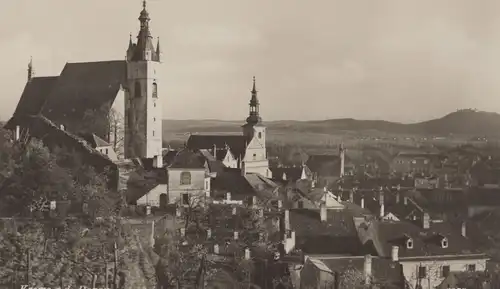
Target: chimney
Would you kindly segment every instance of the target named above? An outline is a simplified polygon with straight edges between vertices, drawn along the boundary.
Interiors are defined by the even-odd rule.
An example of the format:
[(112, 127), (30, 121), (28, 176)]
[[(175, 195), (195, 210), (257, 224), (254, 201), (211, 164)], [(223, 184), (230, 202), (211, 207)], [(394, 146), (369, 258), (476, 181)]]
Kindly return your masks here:
[(461, 227), (461, 233), (463, 237), (467, 237), (466, 227), (466, 223), (467, 222), (463, 221)]
[(360, 203), (361, 208), (364, 208), (365, 206), (365, 201), (363, 196), (361, 199), (361, 205)]
[(350, 190), (349, 195), (349, 201), (352, 203), (354, 203), (354, 191), (352, 190)]
[(154, 248), (155, 242), (155, 221), (153, 220), (151, 224), (151, 229), (150, 240), (150, 244), (151, 248)]
[(154, 159), (154, 167), (157, 168), (162, 168), (163, 166), (163, 158), (161, 154), (160, 155), (156, 155)]
[(400, 202), (400, 193), (398, 190), (396, 193), (396, 203), (399, 204)]
[(385, 203), (384, 196), (384, 192), (382, 187), (380, 187), (379, 190), (379, 204), (382, 205)]
[(185, 237), (185, 228), (183, 227), (184, 228), (180, 228), (180, 233), (181, 237)]
[(371, 280), (372, 272), (372, 256), (370, 255), (365, 255), (364, 262), (364, 270), (365, 284), (369, 284)]
[(217, 158), (217, 148), (215, 144), (213, 146), (213, 156), (216, 160)]
[(423, 229), (429, 229), (430, 225), (430, 217), (428, 213), (424, 213), (422, 219), (422, 225)]
[(264, 241), (264, 233), (263, 232), (259, 232), (259, 241), (262, 241), (260, 242)]
[(16, 125), (15, 136), (15, 140), (18, 141), (20, 140), (20, 126), (18, 125)]
[(146, 206), (146, 215), (150, 215), (151, 213), (151, 206), (147, 205), (149, 206)]
[(290, 219), (289, 212), (290, 214), (289, 210), (285, 210), (284, 216), (285, 230), (287, 233), (288, 231), (289, 229), (290, 231)]
[(403, 199), (403, 201), (404, 205), (408, 205), (408, 197), (404, 196)]
[(61, 128), (59, 129), (64, 131), (65, 129), (65, 127), (62, 123), (59, 128)]
[(252, 196), (252, 206), (255, 208), (257, 205), (257, 197), (256, 196)]
[(247, 248), (245, 250), (245, 260), (250, 260), (250, 250), (251, 249)]
[(399, 259), (399, 247), (397, 246), (392, 246), (391, 257), (391, 258), (393, 262), (397, 262)]
[(219, 245), (218, 244), (214, 244), (214, 252), (215, 254), (219, 254)]
[(211, 229), (207, 229), (206, 234), (207, 232), (207, 239), (210, 239), (212, 237), (212, 233)]
[(232, 193), (228, 192), (226, 194), (226, 199), (227, 201), (231, 201), (231, 194)]
[(385, 215), (385, 205), (382, 203), (380, 206), (380, 218), (383, 218)]
[(56, 209), (57, 203), (56, 201), (50, 201), (50, 205), (49, 206), (51, 211), (54, 211)]
[(320, 207), (320, 217), (322, 222), (325, 222), (327, 219), (327, 209), (325, 205), (321, 204)]
[(262, 218), (264, 217), (264, 209), (260, 208), (259, 211), (259, 217)]
[(344, 173), (345, 167), (345, 150), (342, 143), (341, 143), (339, 148), (340, 166), (340, 175), (341, 179), (343, 177), (345, 172)]
[(278, 200), (278, 209), (281, 209), (282, 207), (282, 200)]
[(232, 209), (232, 215), (236, 215), (237, 213), (237, 209), (238, 208), (234, 207)]
[(239, 232), (235, 231), (233, 234), (233, 236), (234, 240), (238, 240), (239, 238)]
[(180, 208), (176, 208), (176, 217), (181, 217), (181, 212)]

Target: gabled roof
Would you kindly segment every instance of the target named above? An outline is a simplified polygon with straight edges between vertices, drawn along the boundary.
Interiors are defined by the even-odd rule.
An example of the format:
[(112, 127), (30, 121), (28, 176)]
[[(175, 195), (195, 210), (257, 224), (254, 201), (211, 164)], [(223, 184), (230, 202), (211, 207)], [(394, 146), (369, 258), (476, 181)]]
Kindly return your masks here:
[(179, 151), (180, 150), (168, 150), (163, 156), (163, 164), (167, 166), (171, 164), (175, 158), (175, 157)]
[(92, 133), (88, 133), (86, 134), (82, 134), (81, 137), (86, 141), (94, 148), (99, 147), (110, 146), (110, 144), (102, 139), (96, 135)]
[(303, 209), (289, 209), (290, 224), (290, 228), (296, 232), (296, 248), (301, 249), (304, 253), (313, 254), (345, 254), (356, 255), (365, 250), (358, 237), (356, 228), (352, 216), (349, 212), (341, 210), (327, 210), (327, 221), (321, 221), (319, 210)]
[(219, 173), (223, 172), (225, 167), (223, 163), (215, 158), (213, 156), (209, 151), (210, 150), (202, 149), (201, 148), (200, 152), (205, 158), (208, 164), (209, 171), (212, 173)]
[[(270, 169), (274, 180), (290, 182), (295, 182), (301, 179), (303, 170), (307, 168), (304, 166), (296, 166), (294, 167), (275, 167)], [(306, 173), (306, 175), (309, 170), (307, 169)]]
[[(404, 221), (379, 221), (373, 220), (371, 226), (366, 230), (374, 230), (375, 237), (373, 241), (378, 252), (379, 256), (390, 257), (391, 255), (392, 246), (399, 246), (399, 258), (411, 257), (434, 258), (437, 256), (455, 256), (459, 258), (465, 255), (481, 254), (482, 252), (475, 248), (468, 238), (462, 236), (458, 230), (447, 223), (430, 223), (429, 229), (425, 229), (412, 223)], [(436, 241), (439, 235), (447, 238), (448, 242), (448, 246), (443, 248), (440, 242)], [(413, 248), (406, 248), (406, 242), (409, 236), (413, 242)]]
[(274, 191), (278, 189), (278, 185), (264, 177), (258, 174), (250, 173), (243, 176), (240, 169), (235, 169), (225, 168), (223, 172), (217, 174), (217, 177), (212, 181), (211, 185), (217, 195), (220, 195), (229, 192), (231, 193), (231, 198), (235, 200), (246, 200), (247, 197), (256, 196), (265, 200), (272, 198)]
[(204, 169), (206, 161), (204, 156), (199, 151), (195, 151), (188, 149), (184, 149), (176, 154), (172, 162), (168, 167), (174, 169)]
[[(375, 282), (383, 284), (392, 284), (394, 285), (404, 283), (401, 265), (396, 262), (386, 259), (376, 257), (372, 257), (372, 272)], [(365, 261), (364, 256), (346, 257), (342, 256), (337, 258), (310, 258), (309, 260), (319, 268), (320, 266), (332, 272), (347, 272), (349, 269), (360, 274), (364, 274), (364, 265)]]
[(204, 134), (191, 134), (187, 142), (187, 147), (191, 149), (213, 149), (215, 144), (215, 148), (225, 148), (227, 145), (236, 158), (243, 157), (245, 153), (246, 147), (248, 140), (243, 134), (210, 134), (212, 135)]
[[(56, 75), (51, 77), (35, 77), (31, 79), (31, 81), (27, 82), (24, 89), (13, 116), (34, 115), (41, 113), (42, 108), (55, 84), (58, 78)], [(8, 128), (13, 128), (13, 126)]]
[(119, 90), (126, 82), (127, 72), (126, 61), (121, 60), (115, 61), (84, 62), (78, 63), (67, 63), (62, 71), (49, 95), (49, 96), (42, 109), (42, 114), (53, 121), (60, 122), (81, 120), (86, 110), (92, 109), (97, 110), (106, 105), (112, 104)]
[(99, 173), (109, 169), (108, 173), (110, 185), (114, 190), (118, 185), (118, 168), (116, 164), (111, 161), (108, 157), (102, 154), (87, 144), (87, 142), (77, 136), (70, 133), (64, 130), (59, 129), (56, 125), (46, 118), (40, 115), (36, 116), (26, 116), (17, 118), (17, 120), (22, 127), (28, 129), (30, 137), (34, 137), (41, 140), (45, 145), (51, 149), (58, 147), (62, 147), (82, 153), (84, 157), (82, 159), (85, 163), (95, 168)]

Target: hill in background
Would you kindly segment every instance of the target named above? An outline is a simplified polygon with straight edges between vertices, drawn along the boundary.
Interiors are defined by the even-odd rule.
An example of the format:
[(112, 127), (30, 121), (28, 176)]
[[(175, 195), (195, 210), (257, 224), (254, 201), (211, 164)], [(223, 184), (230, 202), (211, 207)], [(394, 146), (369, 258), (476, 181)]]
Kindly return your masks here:
[[(340, 137), (345, 138), (351, 137), (358, 138), (362, 136), (387, 138), (391, 137), (410, 136), (427, 137), (431, 136), (438, 137), (500, 137), (500, 114), (467, 109), (454, 112), (440, 118), (418, 123), (408, 124), (377, 120), (334, 119), (315, 121), (272, 121), (266, 122), (269, 132), (270, 141), (301, 142), (309, 138), (312, 142), (327, 143), (336, 143)], [(189, 133), (204, 132), (238, 132), (244, 121), (200, 120), (163, 120), (164, 140), (182, 140), (187, 138)]]

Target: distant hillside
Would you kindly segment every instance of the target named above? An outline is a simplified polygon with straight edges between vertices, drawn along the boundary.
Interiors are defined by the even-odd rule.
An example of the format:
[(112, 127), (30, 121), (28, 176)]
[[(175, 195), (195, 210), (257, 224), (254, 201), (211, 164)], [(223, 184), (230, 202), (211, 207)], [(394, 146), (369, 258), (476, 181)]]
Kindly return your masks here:
[[(297, 132), (327, 134), (333, 135), (341, 133), (373, 133), (406, 134), (445, 136), (452, 134), (456, 135), (479, 136), (500, 136), (500, 114), (487, 112), (482, 112), (468, 109), (466, 110), (460, 110), (449, 114), (441, 118), (418, 123), (409, 124), (405, 124), (394, 122), (374, 120), (335, 119), (316, 121), (276, 121), (266, 122), (267, 127), (272, 131), (285, 133), (288, 132)], [(165, 134), (176, 134), (200, 132), (228, 132), (239, 131), (239, 127), (244, 121), (198, 120), (164, 120), (163, 125)]]

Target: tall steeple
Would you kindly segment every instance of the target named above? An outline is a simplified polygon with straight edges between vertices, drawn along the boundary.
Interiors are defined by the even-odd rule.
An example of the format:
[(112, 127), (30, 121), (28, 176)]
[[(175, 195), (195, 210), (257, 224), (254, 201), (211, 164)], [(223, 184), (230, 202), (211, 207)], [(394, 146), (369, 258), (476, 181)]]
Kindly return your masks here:
[[(128, 60), (133, 61), (143, 61), (147, 60), (152, 61), (158, 61), (158, 56), (154, 47), (153, 42), (152, 36), (149, 27), (149, 22), (150, 20), (149, 13), (146, 8), (146, 0), (143, 0), (142, 4), (143, 8), (138, 19), (140, 22), (140, 29), (137, 38), (137, 42), (134, 46), (133, 53), (129, 54)], [(131, 47), (129, 42), (129, 49)]]
[(27, 70), (28, 72), (27, 81), (30, 82), (34, 75), (34, 73), (32, 59), (32, 57), (30, 57), (30, 60), (28, 64), (28, 70)]
[(251, 93), (251, 99), (249, 105), (249, 115), (246, 120), (248, 124), (250, 124), (254, 125), (260, 123), (262, 120), (259, 114), (259, 103), (257, 95), (256, 85), (255, 76), (253, 78), (253, 87)]

